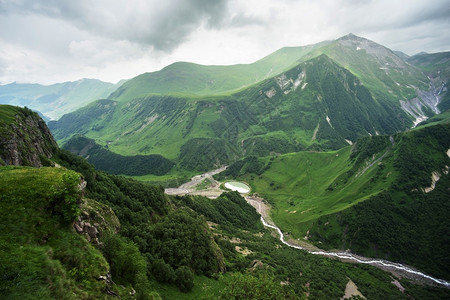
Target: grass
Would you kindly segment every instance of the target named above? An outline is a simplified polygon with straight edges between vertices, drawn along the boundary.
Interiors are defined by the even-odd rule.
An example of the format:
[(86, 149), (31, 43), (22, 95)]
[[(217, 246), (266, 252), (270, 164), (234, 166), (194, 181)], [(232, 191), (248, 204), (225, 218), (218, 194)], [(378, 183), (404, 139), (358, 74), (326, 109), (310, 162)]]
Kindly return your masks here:
[(170, 65), (159, 71), (142, 74), (130, 80), (111, 95), (111, 98), (119, 101), (125, 101), (151, 93), (158, 94), (179, 93), (179, 92), (204, 96), (209, 95), (225, 94), (237, 90), (278, 74), (290, 67), (303, 56), (326, 43), (320, 43), (315, 45), (299, 47), (289, 47), (283, 48), (251, 64), (242, 64), (226, 66), (207, 66), (184, 62), (178, 62)]
[[(371, 182), (371, 178), (375, 176), (379, 167), (375, 165), (359, 177), (353, 176), (348, 178), (347, 174), (353, 167), (349, 160), (351, 149), (350, 145), (338, 151), (326, 152), (301, 152), (282, 155), (271, 158), (267, 157), (263, 159), (269, 168), (259, 176), (252, 174), (245, 175), (243, 179), (250, 183), (254, 190), (273, 205), (272, 217), (276, 224), (285, 231), (289, 232), (296, 238), (304, 237), (312, 222), (322, 216), (334, 213), (345, 209), (376, 194), (386, 187), (394, 179), (394, 175)], [(387, 166), (385, 174), (391, 172), (391, 168)]]
[(218, 294), (222, 289), (226, 287), (225, 283), (223, 279), (228, 278), (232, 275), (230, 273), (226, 273), (222, 275), (220, 280), (206, 277), (207, 276), (194, 276), (194, 287), (190, 292), (186, 293), (181, 292), (175, 285), (171, 285), (167, 284), (159, 283), (155, 281), (152, 282), (152, 289), (157, 290), (160, 295), (163, 299), (171, 300), (182, 299), (190, 299), (194, 300), (201, 299), (216, 299)]
[(4, 125), (8, 125), (14, 122), (15, 118), (15, 115), (20, 112), (20, 108), (14, 106), (8, 105), (0, 104), (0, 122), (4, 124)]
[(165, 187), (177, 187), (184, 183), (188, 182), (193, 175), (198, 175), (199, 172), (189, 171), (175, 167), (166, 174), (161, 176), (154, 175), (132, 176), (125, 176), (139, 181), (151, 184), (161, 185)]
[(59, 210), (62, 209), (55, 195), (59, 195), (58, 190), (69, 188), (61, 183), (65, 175), (77, 173), (68, 170), (53, 168), (0, 167), (0, 210), (2, 214), (0, 221), (0, 271), (2, 278), (0, 285), (0, 294), (9, 299), (26, 299), (37, 298), (46, 299), (55, 298), (64, 299), (85, 298), (88, 294), (94, 297), (99, 297), (105, 287), (105, 283), (96, 279), (101, 275), (108, 273), (109, 266), (99, 251), (95, 249), (81, 236), (75, 233), (69, 222), (64, 219)]

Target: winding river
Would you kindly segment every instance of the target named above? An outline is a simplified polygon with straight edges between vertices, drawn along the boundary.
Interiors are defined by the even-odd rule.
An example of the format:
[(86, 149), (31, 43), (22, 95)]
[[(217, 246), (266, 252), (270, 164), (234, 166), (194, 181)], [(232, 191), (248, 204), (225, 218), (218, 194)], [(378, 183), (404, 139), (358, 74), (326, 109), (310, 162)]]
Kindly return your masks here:
[[(261, 216), (261, 221), (265, 227), (276, 230), (282, 243), (293, 248), (306, 251), (312, 254), (338, 258), (344, 261), (352, 262), (371, 265), (387, 271), (400, 273), (404, 276), (416, 279), (421, 279), (429, 283), (432, 283), (444, 286), (450, 289), (450, 282), (440, 279), (435, 278), (424, 273), (401, 264), (379, 259), (368, 258), (348, 252), (337, 252), (320, 250), (309, 250), (305, 248), (286, 241), (283, 232), (274, 224), (270, 224), (265, 220), (268, 216), (268, 207), (263, 203), (263, 199), (250, 196), (244, 198), (253, 206)], [(194, 176), (191, 182), (185, 184), (176, 189), (166, 189), (166, 193), (174, 195), (179, 194), (198, 194), (193, 187), (205, 178), (212, 178), (212, 175), (216, 174), (227, 168), (222, 166), (222, 168), (211, 171), (201, 175)], [(215, 198), (222, 192), (219, 187), (220, 183), (216, 181), (212, 183), (212, 188), (208, 191), (202, 191), (201, 195), (212, 198)]]
[(378, 267), (389, 270), (395, 270), (403, 272), (412, 275), (417, 278), (417, 277), (425, 279), (446, 287), (450, 287), (450, 282), (427, 275), (419, 271), (410, 268), (401, 264), (387, 261), (384, 260), (372, 259), (356, 255), (351, 253), (345, 252), (312, 251), (306, 249), (300, 246), (292, 244), (288, 242), (284, 239), (284, 235), (280, 229), (276, 226), (267, 223), (261, 215), (261, 220), (264, 226), (269, 228), (274, 229), (278, 232), (280, 240), (283, 244), (296, 249), (303, 250), (307, 251), (312, 254), (338, 258), (359, 263), (372, 265)]

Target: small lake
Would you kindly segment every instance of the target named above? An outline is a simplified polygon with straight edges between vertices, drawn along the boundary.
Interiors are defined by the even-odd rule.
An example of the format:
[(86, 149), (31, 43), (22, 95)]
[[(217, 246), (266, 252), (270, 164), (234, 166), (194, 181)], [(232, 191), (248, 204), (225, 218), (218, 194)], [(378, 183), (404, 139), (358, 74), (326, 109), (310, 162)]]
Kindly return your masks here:
[(244, 194), (249, 193), (251, 189), (250, 188), (249, 186), (241, 182), (231, 181), (233, 182), (227, 182), (223, 185), (228, 189), (229, 189), (233, 191), (236, 191), (242, 194)]

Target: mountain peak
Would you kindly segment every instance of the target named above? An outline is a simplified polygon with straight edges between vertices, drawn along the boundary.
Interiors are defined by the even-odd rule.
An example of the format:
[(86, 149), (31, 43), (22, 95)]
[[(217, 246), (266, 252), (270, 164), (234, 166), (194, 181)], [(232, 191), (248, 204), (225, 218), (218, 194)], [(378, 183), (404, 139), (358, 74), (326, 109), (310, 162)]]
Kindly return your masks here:
[(339, 42), (339, 40), (343, 40), (360, 41), (367, 41), (367, 39), (360, 37), (352, 33), (350, 33), (337, 39)]

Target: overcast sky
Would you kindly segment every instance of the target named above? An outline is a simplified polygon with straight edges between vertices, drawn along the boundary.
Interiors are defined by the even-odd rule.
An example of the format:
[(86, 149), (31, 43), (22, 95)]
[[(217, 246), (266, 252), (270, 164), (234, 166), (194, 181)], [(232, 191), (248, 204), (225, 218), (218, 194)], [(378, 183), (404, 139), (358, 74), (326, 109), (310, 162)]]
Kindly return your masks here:
[(85, 78), (95, 78), (111, 82), (131, 78), (145, 72), (156, 71), (175, 61), (188, 61), (203, 64), (223, 64), (250, 63), (284, 46), (300, 46), (338, 38), (351, 32), (379, 43), (393, 50), (399, 50), (411, 55), (422, 51), (431, 52), (450, 51), (450, 0), (444, 0), (229, 0), (40, 0), (0, 0), (0, 84), (14, 82), (48, 84)]

